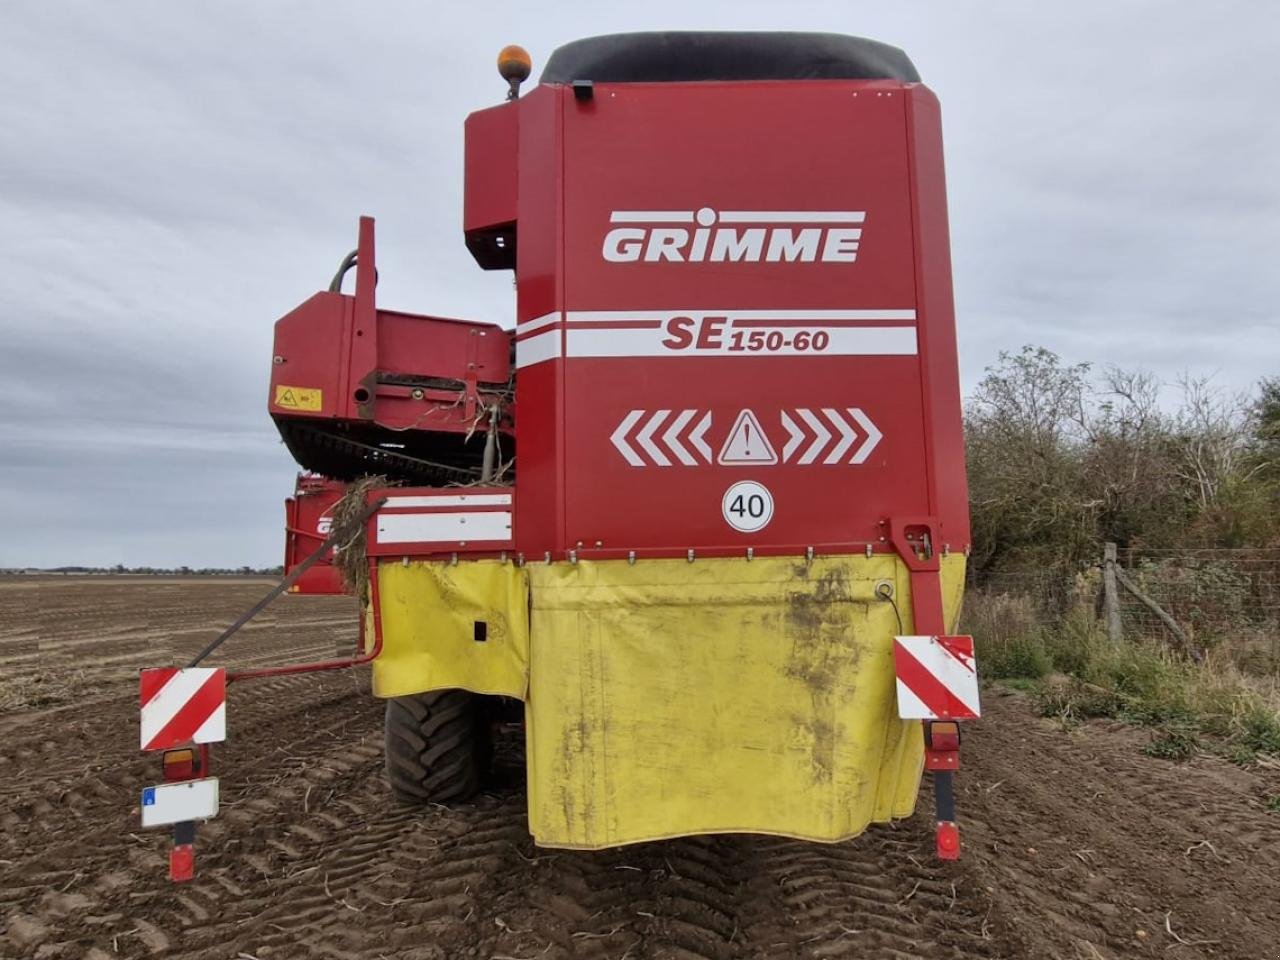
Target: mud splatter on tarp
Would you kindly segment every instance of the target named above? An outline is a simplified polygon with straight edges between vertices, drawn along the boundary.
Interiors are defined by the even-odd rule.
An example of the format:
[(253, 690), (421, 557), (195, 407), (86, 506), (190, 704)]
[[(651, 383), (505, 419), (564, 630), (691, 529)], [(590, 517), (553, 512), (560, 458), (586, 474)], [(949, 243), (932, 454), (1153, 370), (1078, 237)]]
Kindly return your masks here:
[(791, 651), (786, 670), (787, 676), (804, 684), (811, 699), (811, 712), (807, 718), (797, 717), (797, 722), (811, 739), (811, 764), (815, 783), (828, 783), (832, 777), (837, 743), (840, 732), (834, 720), (835, 708), (834, 696), (841, 673), (856, 664), (859, 652), (848, 636), (849, 622), (847, 605), (853, 602), (846, 571), (830, 570), (815, 580), (810, 579), (808, 565), (798, 565), (797, 576), (809, 589), (789, 591), (786, 609), (786, 631), (791, 640)]

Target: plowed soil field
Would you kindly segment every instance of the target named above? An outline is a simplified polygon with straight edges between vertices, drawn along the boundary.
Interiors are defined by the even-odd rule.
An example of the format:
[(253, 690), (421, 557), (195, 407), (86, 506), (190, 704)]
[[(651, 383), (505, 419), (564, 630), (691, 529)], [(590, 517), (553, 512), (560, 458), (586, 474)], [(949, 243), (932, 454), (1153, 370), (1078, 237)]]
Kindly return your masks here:
[[(158, 761), (137, 751), (136, 670), (188, 658), (269, 587), (269, 582), (244, 579), (14, 578), (0, 582), (0, 957), (383, 958), (875, 958), (1280, 958), (1280, 817), (1263, 803), (1280, 788), (1275, 770), (1243, 770), (1208, 756), (1176, 765), (1141, 754), (1147, 734), (1115, 724), (1069, 729), (1037, 717), (1024, 697), (987, 689), (985, 719), (969, 735), (957, 790), (966, 853), (957, 865), (934, 861), (927, 787), (915, 817), (833, 847), (749, 835), (696, 838), (588, 854), (538, 849), (526, 833), (518, 733), (501, 745), (498, 781), (476, 802), (456, 809), (399, 807), (391, 801), (381, 768), (382, 712), (360, 671), (247, 682), (231, 687), (228, 742), (214, 759), (222, 784), (222, 813), (199, 831), (197, 880), (177, 887), (166, 880), (168, 836), (138, 829), (137, 794), (157, 778)], [(285, 597), (221, 651), (224, 662), (263, 664), (331, 656), (354, 642), (354, 609), (347, 598)]]

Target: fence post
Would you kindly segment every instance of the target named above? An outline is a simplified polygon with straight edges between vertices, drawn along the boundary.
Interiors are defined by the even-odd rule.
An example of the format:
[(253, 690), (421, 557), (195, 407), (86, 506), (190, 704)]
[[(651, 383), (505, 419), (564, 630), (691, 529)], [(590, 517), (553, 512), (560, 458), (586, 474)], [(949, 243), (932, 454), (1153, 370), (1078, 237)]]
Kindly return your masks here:
[(1112, 643), (1120, 642), (1122, 633), (1121, 616), (1116, 574), (1117, 547), (1115, 543), (1109, 541), (1104, 547), (1103, 573), (1104, 605), (1108, 636)]

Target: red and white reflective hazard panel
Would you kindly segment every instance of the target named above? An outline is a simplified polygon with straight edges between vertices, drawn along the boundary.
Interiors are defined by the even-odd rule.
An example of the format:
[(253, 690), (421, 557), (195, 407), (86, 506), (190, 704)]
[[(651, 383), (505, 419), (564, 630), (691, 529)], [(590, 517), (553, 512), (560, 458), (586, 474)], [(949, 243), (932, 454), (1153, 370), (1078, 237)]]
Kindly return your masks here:
[(225, 741), (226, 671), (220, 668), (159, 668), (141, 670), (140, 685), (141, 727), (141, 750), (163, 750), (189, 743), (212, 743)]
[(979, 691), (974, 654), (974, 645), (972, 636), (900, 636), (895, 638), (894, 651), (899, 716), (903, 719), (950, 720), (977, 719), (980, 715)]

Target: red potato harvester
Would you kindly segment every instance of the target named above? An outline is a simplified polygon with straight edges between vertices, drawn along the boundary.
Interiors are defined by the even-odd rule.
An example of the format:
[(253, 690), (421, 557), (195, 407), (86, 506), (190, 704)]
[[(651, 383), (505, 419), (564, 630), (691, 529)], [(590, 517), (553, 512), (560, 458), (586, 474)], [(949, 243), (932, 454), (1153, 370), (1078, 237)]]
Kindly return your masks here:
[[(387, 700), (387, 775), (394, 795), (407, 802), (457, 802), (485, 782), (494, 718), (515, 713), (524, 720), (531, 832), (540, 845), (591, 849), (695, 833), (754, 832), (836, 842), (913, 811), (923, 769), (934, 776), (939, 857), (959, 856), (952, 787), (963, 721), (979, 715), (972, 638), (955, 636), (969, 536), (939, 106), (902, 51), (870, 40), (826, 34), (646, 33), (580, 39), (554, 51), (533, 91), (519, 94), (531, 70), (527, 53), (508, 47), (498, 59), (509, 99), (466, 118), (463, 240), (481, 268), (515, 272), (516, 315), (497, 324), (384, 310), (377, 305), (373, 220), (361, 218), (357, 245), (328, 287), (277, 322), (268, 409), (292, 455), (308, 471), (288, 511), (287, 588), (310, 592), (331, 549), (361, 551), (361, 648), (346, 660), (228, 674), (225, 679), (372, 664), (374, 694)], [(174, 784), (211, 780), (196, 718), (144, 747), (198, 751)], [(144, 716), (170, 685), (197, 687), (200, 658), (144, 685)], [(191, 835), (190, 823), (216, 812), (216, 798), (150, 818)], [(357, 498), (348, 524), (320, 522), (342, 495)]]

